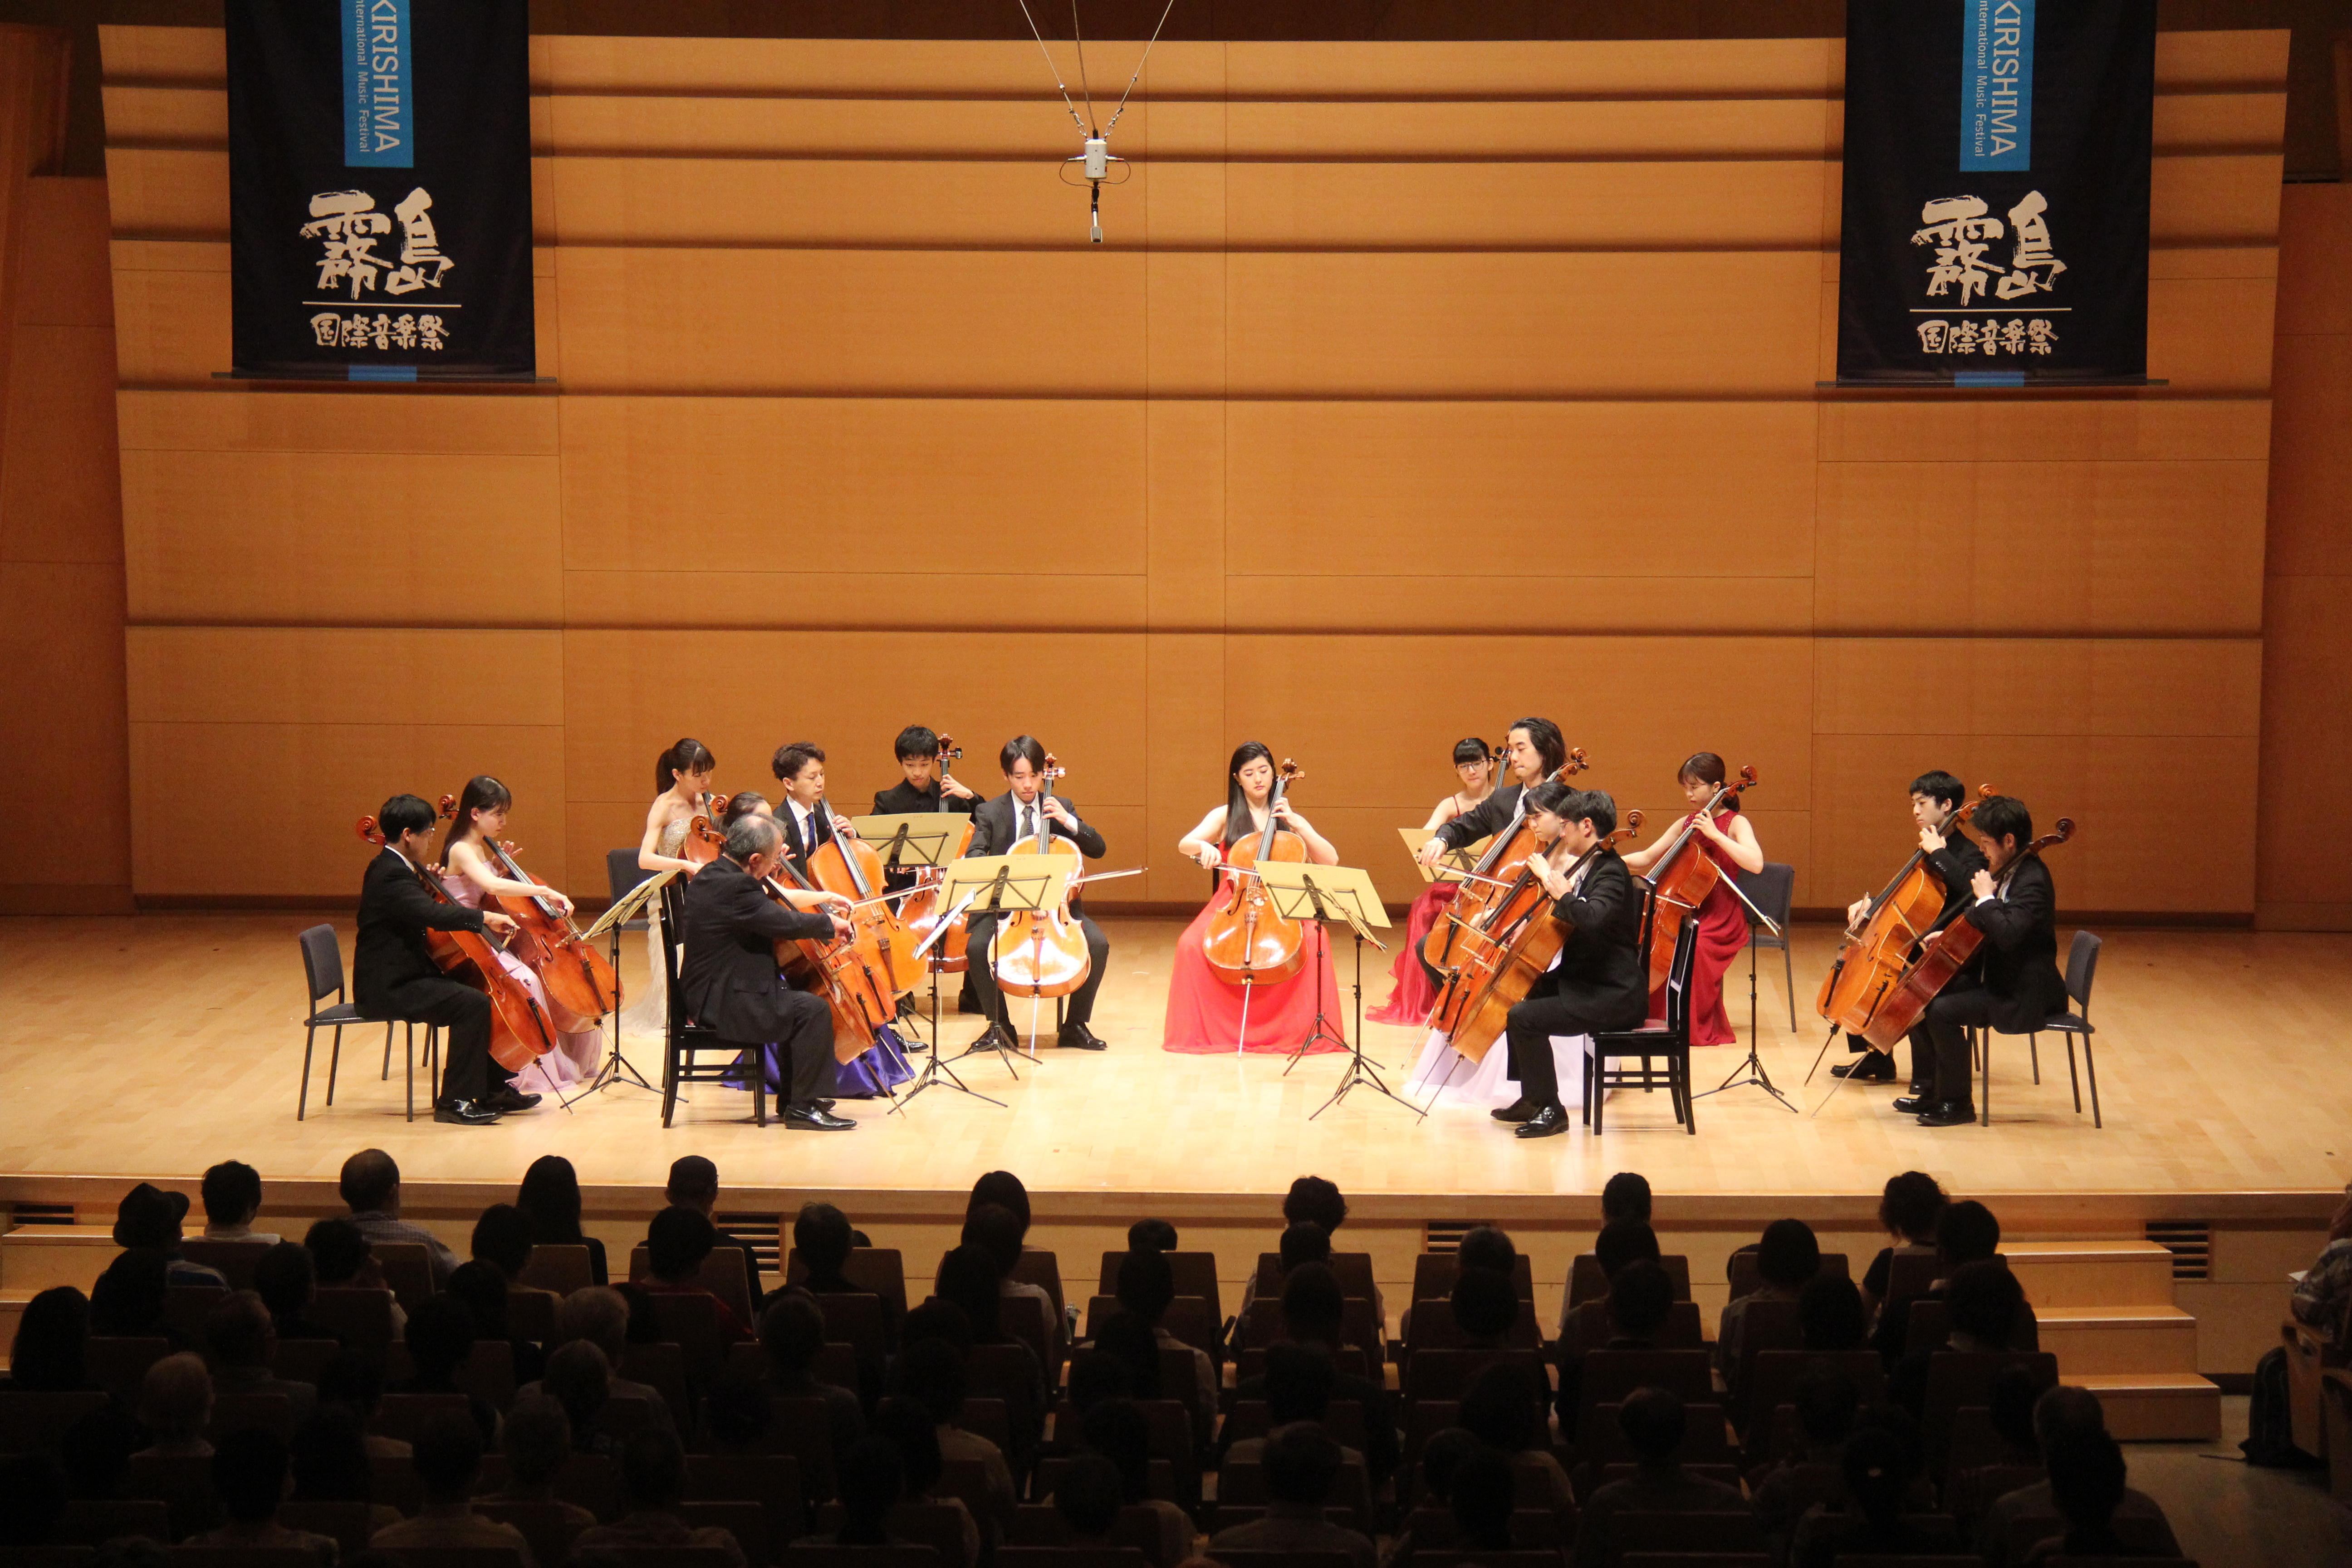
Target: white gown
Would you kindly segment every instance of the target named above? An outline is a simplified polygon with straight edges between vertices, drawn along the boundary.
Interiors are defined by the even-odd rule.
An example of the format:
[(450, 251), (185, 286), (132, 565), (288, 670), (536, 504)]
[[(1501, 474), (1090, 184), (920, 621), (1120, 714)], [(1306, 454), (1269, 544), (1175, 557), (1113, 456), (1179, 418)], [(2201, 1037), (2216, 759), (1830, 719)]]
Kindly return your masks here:
[[(1431, 1030), (1408, 1079), (1404, 1091), (1433, 1109), (1453, 1106), (1486, 1110), (1510, 1105), (1519, 1099), (1519, 1087), (1509, 1072), (1507, 1041), (1499, 1039), (1475, 1065), (1454, 1050), (1441, 1033)], [(1553, 1037), (1551, 1040), (1562, 1105), (1571, 1110), (1581, 1105), (1582, 1053), (1590, 1037)]]
[[(663, 958), (661, 915), (662, 898), (656, 896), (645, 906), (648, 924), (645, 933), (647, 968), (644, 982), (635, 991), (619, 1021), (622, 1037), (662, 1037), (668, 1026), (666, 970)], [(682, 817), (666, 826), (656, 844), (656, 853), (666, 857), (680, 857), (688, 826), (688, 819)]]

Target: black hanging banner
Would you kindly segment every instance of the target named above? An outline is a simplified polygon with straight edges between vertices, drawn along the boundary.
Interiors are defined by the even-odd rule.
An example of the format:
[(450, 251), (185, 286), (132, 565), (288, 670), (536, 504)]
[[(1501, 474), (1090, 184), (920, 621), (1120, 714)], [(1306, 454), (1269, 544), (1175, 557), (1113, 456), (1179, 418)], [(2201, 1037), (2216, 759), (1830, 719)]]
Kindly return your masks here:
[(2144, 382), (2156, 0), (1848, 0), (1838, 383), (1999, 385)]
[(536, 368), (532, 264), (527, 0), (226, 0), (235, 371), (239, 375), (394, 381), (533, 377)]

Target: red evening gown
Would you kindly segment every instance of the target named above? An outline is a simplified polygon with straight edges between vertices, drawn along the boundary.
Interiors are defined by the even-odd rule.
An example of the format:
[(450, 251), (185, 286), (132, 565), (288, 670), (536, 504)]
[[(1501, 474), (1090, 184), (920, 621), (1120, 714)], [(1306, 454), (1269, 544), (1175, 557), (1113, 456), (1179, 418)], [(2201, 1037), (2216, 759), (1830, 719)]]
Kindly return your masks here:
[[(1745, 907), (1728, 882), (1739, 870), (1727, 853), (1710, 840), (1702, 840), (1697, 847), (1716, 861), (1723, 876), (1696, 911), (1697, 936), (1690, 989), (1690, 1036), (1693, 1046), (1737, 1044), (1723, 999), (1723, 979), (1732, 963), (1747, 946), (1749, 931)], [(1654, 1018), (1664, 1015), (1664, 988), (1663, 984), (1652, 993), (1649, 1008)], [(1727, 833), (1734, 813), (1718, 813), (1714, 819), (1718, 828)]]
[[(1213, 898), (1178, 939), (1172, 964), (1163, 1039), (1166, 1050), (1189, 1054), (1234, 1054), (1237, 1045), (1250, 1053), (1288, 1055), (1311, 1029), (1319, 1002), (1335, 1028), (1344, 1032), (1343, 1007), (1325, 935), (1319, 924), (1307, 923), (1306, 943), (1307, 960), (1297, 974), (1286, 981), (1246, 988), (1222, 981), (1210, 967), (1202, 951), (1206, 925), (1213, 910), (1223, 901)], [(1246, 1040), (1240, 1040), (1244, 989), (1250, 991)], [(1312, 1054), (1343, 1049), (1328, 1039), (1318, 1043)]]
[(1392, 989), (1388, 1002), (1366, 1015), (1369, 1021), (1392, 1025), (1419, 1026), (1425, 1023), (1437, 994), (1419, 954), (1422, 941), (1439, 921), (1462, 884), (1451, 881), (1428, 883), (1409, 907), (1405, 942), (1391, 965)]

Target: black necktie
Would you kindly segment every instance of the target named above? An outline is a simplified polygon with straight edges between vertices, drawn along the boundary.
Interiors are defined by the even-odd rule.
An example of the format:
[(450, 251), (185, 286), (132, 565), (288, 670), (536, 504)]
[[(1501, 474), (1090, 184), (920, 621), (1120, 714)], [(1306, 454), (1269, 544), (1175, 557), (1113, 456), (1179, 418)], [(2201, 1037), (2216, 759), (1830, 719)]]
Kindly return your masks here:
[(1035, 831), (1035, 808), (1031, 805), (1024, 805), (1022, 809), (1022, 821), (1020, 837), (1024, 841), (1033, 837)]

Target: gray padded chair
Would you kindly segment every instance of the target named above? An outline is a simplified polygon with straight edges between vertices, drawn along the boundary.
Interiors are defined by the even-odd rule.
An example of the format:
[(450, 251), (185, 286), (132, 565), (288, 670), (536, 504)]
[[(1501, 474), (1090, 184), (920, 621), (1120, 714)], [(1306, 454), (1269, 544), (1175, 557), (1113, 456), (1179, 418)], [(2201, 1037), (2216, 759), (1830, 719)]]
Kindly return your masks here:
[[(2081, 1113), (2083, 1083), (2075, 1069), (2075, 1039), (2081, 1040), (2084, 1072), (2088, 1076), (2095, 1130), (2104, 1126), (2098, 1098), (2093, 1047), (2094, 1029), (2088, 1016), (2089, 1003), (2103, 940), (2090, 931), (2078, 930), (2072, 940), (2064, 979), (2066, 994), (2082, 1012), (2062, 1011), (2027, 1034), (2034, 1082), (2039, 1085), (2038, 1034), (2044, 1031), (2061, 1034), (2067, 1041), (2070, 1079), (2075, 1113)], [(1972, 1056), (1980, 1073), (1979, 1123), (1990, 1126), (1990, 1045), (1993, 1029), (1971, 1029)]]
[[(297, 936), (304, 963), (309, 998), (304, 1060), (298, 1100), (298, 1121), (306, 1119), (308, 1086), (312, 1066), (316, 1030), (321, 1027), (331, 1028), (330, 1069), (323, 1103), (331, 1107), (339, 1066), (341, 1036), (345, 1027), (383, 1022), (386, 1031), (383, 1078), (387, 1080), (394, 1026), (405, 1026), (408, 1067), (408, 1120), (414, 1121), (414, 1023), (398, 1026), (395, 1021), (366, 1018), (346, 996), (345, 978), (338, 938), (332, 925), (323, 923), (304, 930)], [(428, 1095), (436, 1080), (438, 1052), (438, 1026), (428, 1026), (426, 1045)], [(335, 1000), (322, 1008), (320, 1003), (329, 995)]]

